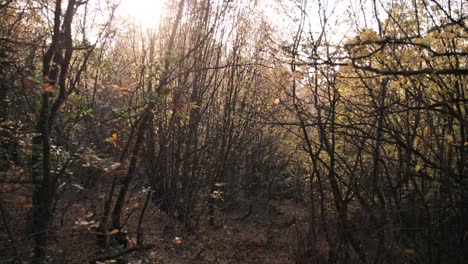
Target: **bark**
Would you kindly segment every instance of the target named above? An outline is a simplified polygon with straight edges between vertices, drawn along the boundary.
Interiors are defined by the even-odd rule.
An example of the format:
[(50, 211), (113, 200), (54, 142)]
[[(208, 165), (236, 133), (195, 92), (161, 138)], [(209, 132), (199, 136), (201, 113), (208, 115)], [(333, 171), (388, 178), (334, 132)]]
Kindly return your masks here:
[[(65, 99), (66, 89), (65, 84), (73, 49), (71, 39), (71, 24), (75, 12), (76, 0), (70, 0), (62, 23), (61, 19), (62, 13), (62, 0), (57, 0), (55, 3), (53, 35), (51, 44), (43, 58), (43, 67), (42, 96), (39, 118), (37, 125), (38, 133), (33, 139), (33, 148), (31, 160), (32, 172), (32, 176), (35, 186), (33, 194), (32, 223), (32, 233), (35, 243), (33, 254), (33, 263), (42, 263), (46, 255), (46, 246), (50, 225), (53, 219), (52, 206), (55, 196), (56, 177), (51, 174), (50, 161), (50, 128), (54, 121), (56, 113)], [(51, 104), (50, 99), (55, 88), (58, 82), (59, 97), (54, 103), (55, 108), (51, 109)], [(65, 50), (65, 59), (63, 59), (62, 50)]]
[[(152, 113), (156, 106), (156, 102), (153, 98), (148, 104), (148, 105), (144, 111), (142, 119), (137, 131), (136, 141), (131, 155), (129, 167), (126, 175), (122, 180), (117, 200), (116, 200), (112, 214), (112, 229), (121, 229), (120, 219), (126, 196), (134, 175), (134, 173), (137, 167), (138, 156), (146, 129), (152, 116)], [(173, 49), (176, 33), (183, 13), (185, 0), (181, 0), (179, 3), (177, 16), (172, 28), (172, 31), (169, 40), (165, 56), (164, 71), (158, 87), (156, 91), (159, 94), (162, 89), (168, 85), (170, 70), (169, 71), (170, 63), (170, 58)]]

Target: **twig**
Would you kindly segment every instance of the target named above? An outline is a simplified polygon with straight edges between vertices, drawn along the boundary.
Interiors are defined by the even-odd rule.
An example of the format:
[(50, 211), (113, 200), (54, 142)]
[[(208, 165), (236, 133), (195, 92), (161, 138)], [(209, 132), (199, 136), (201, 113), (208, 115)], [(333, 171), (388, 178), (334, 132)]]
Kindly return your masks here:
[(131, 253), (137, 251), (142, 250), (146, 250), (151, 249), (156, 246), (154, 245), (149, 245), (145, 246), (137, 246), (130, 248), (127, 249), (121, 252), (111, 255), (104, 256), (93, 259), (88, 262), (90, 263), (95, 263), (99, 261), (103, 261), (115, 259)]
[(6, 212), (3, 208), (3, 206), (0, 201), (0, 214), (2, 217), (2, 221), (4, 222), (4, 226), (6, 230), (10, 240), (12, 242), (11, 245), (13, 248), (15, 252), (17, 260), (18, 258), (21, 262), (21, 260), (18, 248), (17, 247), (17, 243), (14, 236), (11, 231), (10, 226), (9, 228)]
[(248, 211), (245, 215), (240, 218), (236, 219), (237, 221), (241, 222), (246, 219), (251, 215), (253, 209), (253, 205), (252, 202), (249, 206), (249, 210)]

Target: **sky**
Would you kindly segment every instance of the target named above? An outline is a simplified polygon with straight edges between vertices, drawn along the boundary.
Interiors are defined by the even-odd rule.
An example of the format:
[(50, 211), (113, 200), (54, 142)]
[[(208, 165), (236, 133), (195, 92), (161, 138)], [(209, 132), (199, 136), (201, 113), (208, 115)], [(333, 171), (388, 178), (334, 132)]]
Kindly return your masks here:
[(124, 17), (128, 17), (144, 27), (148, 27), (155, 26), (158, 24), (160, 18), (164, 0), (121, 0), (119, 6), (117, 10), (117, 14)]
[[(254, 1), (265, 14), (271, 25), (279, 31), (285, 33), (289, 31), (294, 33), (297, 29), (298, 20), (296, 20), (300, 15), (299, 9), (294, 7), (294, 1), (290, 0), (233, 0), (241, 3), (244, 1)], [(126, 17), (140, 25), (144, 28), (157, 27), (161, 16), (163, 7), (165, 2), (170, 2), (176, 0), (121, 0), (116, 14), (121, 17)], [(329, 13), (333, 9), (335, 13), (334, 19), (329, 19), (330, 23), (335, 22), (334, 28), (335, 32), (330, 36), (336, 38), (344, 36), (350, 30), (337, 20), (345, 19), (341, 16), (336, 14), (342, 12), (346, 7), (348, 0), (321, 0), (322, 4), (326, 6)], [(318, 34), (321, 30), (320, 23), (320, 19), (317, 13), (318, 5), (318, 1), (307, 0), (308, 21), (306, 24), (306, 31), (310, 31)], [(336, 27), (336, 23), (341, 24), (341, 26)], [(338, 30), (340, 34), (336, 34)]]

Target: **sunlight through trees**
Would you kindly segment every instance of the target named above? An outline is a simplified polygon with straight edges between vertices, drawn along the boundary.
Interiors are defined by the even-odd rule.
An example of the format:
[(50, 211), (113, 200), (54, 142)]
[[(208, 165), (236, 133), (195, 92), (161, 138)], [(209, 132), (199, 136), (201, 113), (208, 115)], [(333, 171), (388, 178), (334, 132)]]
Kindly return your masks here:
[(241, 0), (114, 1), (0, 0), (0, 226), (0, 263), (429, 263), (463, 263), (468, 257), (467, 109), (467, 7), (464, 1), (421, 0), (403, 1)]

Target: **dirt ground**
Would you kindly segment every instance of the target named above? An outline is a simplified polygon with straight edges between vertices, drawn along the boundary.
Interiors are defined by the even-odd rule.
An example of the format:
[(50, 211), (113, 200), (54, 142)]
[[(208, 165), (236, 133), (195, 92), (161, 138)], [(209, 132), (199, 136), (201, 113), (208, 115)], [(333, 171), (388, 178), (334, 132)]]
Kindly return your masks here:
[[(200, 228), (196, 231), (187, 233), (179, 222), (163, 213), (156, 207), (149, 207), (144, 218), (143, 229), (145, 249), (137, 250), (120, 257), (120, 263), (132, 263), (136, 264), (151, 263), (262, 263), (278, 264), (293, 263), (292, 255), (292, 249), (294, 242), (295, 225), (304, 217), (300, 215), (304, 211), (301, 206), (289, 200), (275, 200), (268, 202), (256, 202), (253, 206), (251, 213), (243, 221), (238, 220), (248, 215), (248, 204), (240, 205), (233, 211), (222, 215), (218, 211), (215, 226), (210, 226), (205, 223), (200, 224)], [(122, 253), (124, 249), (115, 247), (106, 251), (97, 245), (95, 232), (89, 229), (89, 224), (82, 224), (84, 214), (88, 214), (84, 205), (76, 202), (61, 214), (56, 213), (53, 231), (50, 238), (48, 247), (49, 263), (89, 263), (89, 261), (100, 257)], [(7, 216), (10, 220), (9, 231), (3, 227), (0, 231), (1, 240), (0, 245), (0, 263), (10, 263), (15, 256), (21, 256), (23, 261), (29, 258), (31, 250), (31, 239), (24, 237), (26, 225), (27, 211), (23, 208), (9, 208), (5, 211), (14, 213)], [(137, 220), (137, 216), (129, 218), (127, 225), (129, 244), (127, 250), (136, 246), (136, 236), (134, 232)], [(18, 239), (14, 241), (8, 241), (8, 231)], [(63, 208), (58, 207), (57, 212), (63, 212)], [(116, 263), (108, 261), (104, 263)]]

